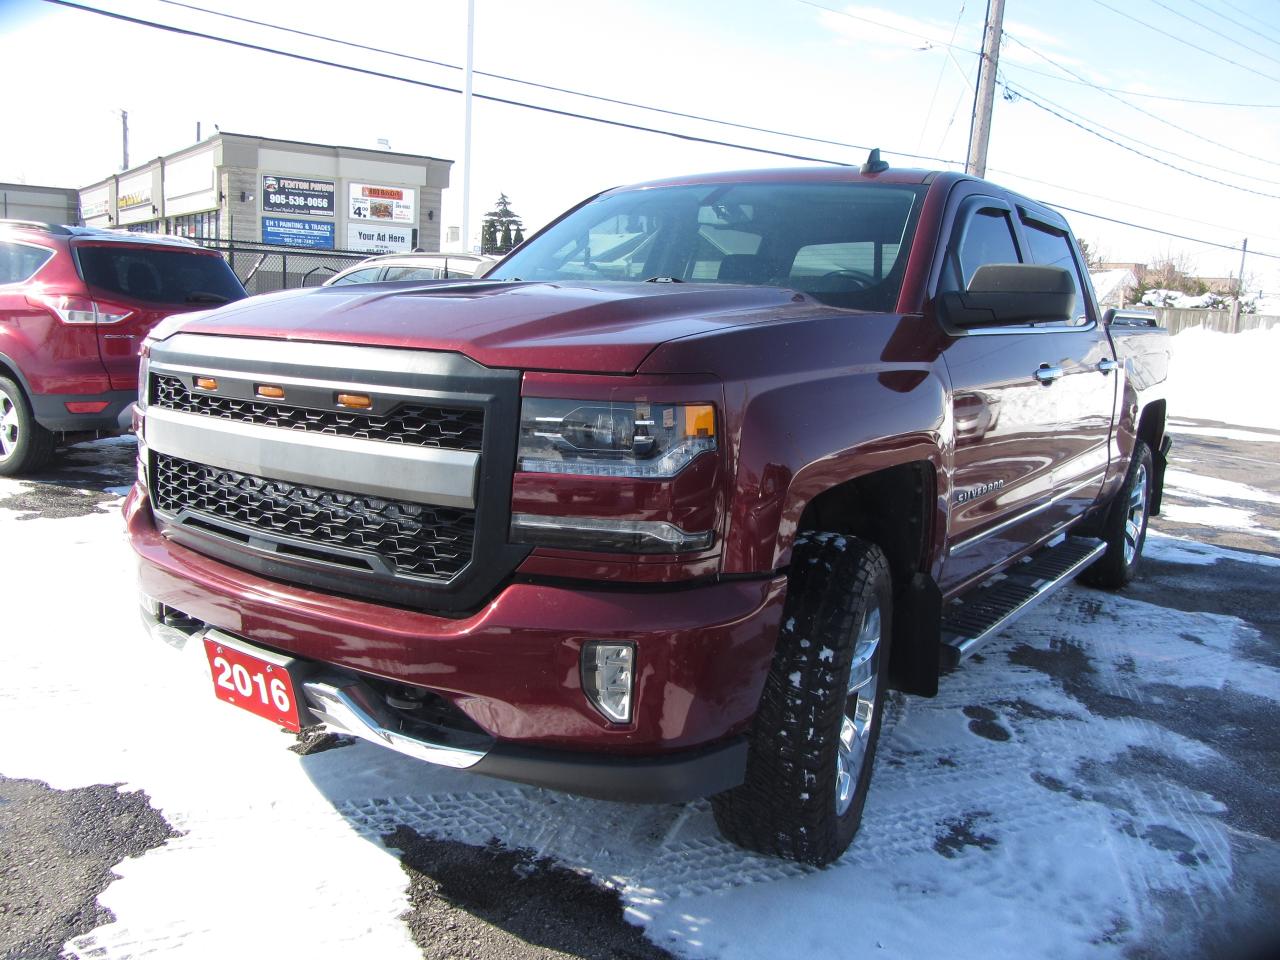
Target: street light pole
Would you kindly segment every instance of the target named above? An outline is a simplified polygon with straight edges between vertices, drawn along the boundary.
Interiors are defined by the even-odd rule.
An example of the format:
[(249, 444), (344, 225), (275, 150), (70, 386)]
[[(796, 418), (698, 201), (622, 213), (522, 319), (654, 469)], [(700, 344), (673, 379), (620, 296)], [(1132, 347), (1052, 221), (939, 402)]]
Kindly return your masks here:
[(470, 252), (470, 208), (471, 186), (470, 182), (472, 123), (472, 91), (473, 73), (475, 0), (468, 0), (467, 41), (464, 92), (464, 129), (462, 203), (462, 243), (464, 252)]
[(983, 47), (973, 111), (966, 168), (966, 173), (979, 177), (985, 177), (987, 162), (987, 153), (991, 127), (1002, 27), (1004, 0), (988, 0), (988, 5)]

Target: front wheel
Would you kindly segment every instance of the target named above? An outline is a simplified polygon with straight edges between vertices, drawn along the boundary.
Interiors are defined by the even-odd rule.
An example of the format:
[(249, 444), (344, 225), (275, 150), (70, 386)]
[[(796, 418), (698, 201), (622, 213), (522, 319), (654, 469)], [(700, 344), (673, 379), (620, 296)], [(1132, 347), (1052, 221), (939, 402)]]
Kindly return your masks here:
[(858, 828), (869, 785), (883, 711), (892, 621), (892, 589), (888, 563), (878, 545), (831, 533), (809, 533), (797, 540), (777, 648), (750, 739), (744, 784), (711, 799), (719, 830), (732, 842), (752, 850), (816, 865), (830, 864), (845, 851)]
[(1129, 469), (1124, 482), (1107, 512), (1102, 529), (1102, 538), (1107, 546), (1106, 552), (1085, 571), (1081, 579), (1088, 584), (1111, 589), (1119, 589), (1132, 580), (1138, 568), (1148, 527), (1154, 472), (1151, 451), (1145, 443), (1139, 440), (1135, 444)]
[(0, 376), (0, 476), (14, 476), (38, 470), (48, 462), (54, 450), (54, 436), (35, 421), (30, 405), (20, 386), (10, 379)]

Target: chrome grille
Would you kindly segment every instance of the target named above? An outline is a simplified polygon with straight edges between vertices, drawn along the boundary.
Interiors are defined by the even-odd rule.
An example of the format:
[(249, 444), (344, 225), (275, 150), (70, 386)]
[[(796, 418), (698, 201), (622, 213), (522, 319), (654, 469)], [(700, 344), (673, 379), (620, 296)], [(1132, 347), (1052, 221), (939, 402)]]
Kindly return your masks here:
[(453, 408), (405, 402), (383, 416), (347, 411), (318, 409), (192, 392), (178, 376), (152, 374), (151, 402), (159, 407), (240, 422), (354, 438), (463, 451), (481, 451), (483, 436), (483, 411), (477, 409)]
[(205, 465), (162, 454), (154, 454), (153, 491), (155, 506), (184, 524), (210, 529), (214, 532), (246, 540), (259, 531), (285, 547), (281, 552), (327, 563), (434, 581), (450, 581), (471, 560), (475, 531), (475, 511), (405, 502), (306, 486)]

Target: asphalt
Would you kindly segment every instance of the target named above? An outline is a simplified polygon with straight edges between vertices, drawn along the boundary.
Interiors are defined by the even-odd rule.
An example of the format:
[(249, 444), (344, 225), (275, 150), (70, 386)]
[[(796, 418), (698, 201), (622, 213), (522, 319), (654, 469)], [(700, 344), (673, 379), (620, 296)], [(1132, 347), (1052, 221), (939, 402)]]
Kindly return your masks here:
[[(1011, 650), (1010, 661), (1043, 672), (1096, 715), (1136, 717), (1212, 745), (1217, 758), (1194, 766), (1141, 748), (1082, 772), (1078, 783), (1042, 782), (1045, 789), (1082, 792), (1105, 802), (1107, 782), (1119, 777), (1174, 783), (1221, 798), (1231, 837), (1234, 875), (1231, 908), (1207, 913), (1171, 892), (1163, 913), (1175, 919), (1165, 933), (1195, 947), (1180, 957), (1262, 959), (1280, 944), (1280, 816), (1275, 799), (1280, 793), (1280, 715), (1275, 702), (1217, 686), (1156, 689), (1139, 704), (1118, 698), (1094, 680), (1090, 659), (1076, 648), (1026, 649)], [(497, 846), (477, 847), (423, 835), (404, 825), (382, 838), (399, 852), (409, 885), (411, 908), (403, 919), (425, 958), (662, 958), (669, 957), (624, 920), (617, 893), (531, 853)], [(125, 793), (107, 784), (60, 792), (38, 782), (0, 780), (0, 959), (57, 957), (63, 942), (111, 919), (95, 900), (112, 878), (111, 866), (163, 843), (173, 833), (142, 793)], [(1236, 655), (1273, 667), (1280, 666), (1280, 567), (1226, 560), (1199, 566), (1148, 558), (1127, 595), (1163, 607), (1236, 616), (1258, 630)], [(1156, 517), (1152, 525), (1158, 532), (1275, 557), (1280, 549), (1280, 431), (1251, 431), (1276, 442), (1195, 435), (1175, 436), (1173, 467), (1241, 483), (1277, 496), (1277, 503), (1227, 502), (1252, 512), (1253, 529), (1226, 529)], [(22, 522), (86, 515), (109, 505), (132, 480), (134, 449), (130, 440), (77, 444), (18, 493), (0, 496), (0, 508), (19, 511)], [(957, 813), (936, 841), (935, 852), (949, 858), (965, 847), (990, 845), (978, 814)], [(1010, 738), (1000, 716), (1015, 718), (1032, 705), (1012, 701), (966, 709), (971, 731), (991, 741)], [(1147, 841), (1175, 857), (1195, 857), (1193, 841), (1175, 829), (1153, 829)], [(1129, 947), (1131, 960), (1156, 960), (1170, 955), (1158, 939)], [(314, 734), (299, 746), (303, 754), (343, 745)], [(1202, 502), (1170, 493), (1167, 504)], [(1220, 425), (1184, 421), (1210, 431)]]
[(0, 929), (0, 957), (4, 960), (57, 960), (66, 942), (114, 919), (111, 913), (97, 904), (97, 897), (115, 878), (112, 867), (163, 843), (175, 834), (142, 792), (123, 792), (112, 784), (60, 791), (36, 781), (0, 779)]

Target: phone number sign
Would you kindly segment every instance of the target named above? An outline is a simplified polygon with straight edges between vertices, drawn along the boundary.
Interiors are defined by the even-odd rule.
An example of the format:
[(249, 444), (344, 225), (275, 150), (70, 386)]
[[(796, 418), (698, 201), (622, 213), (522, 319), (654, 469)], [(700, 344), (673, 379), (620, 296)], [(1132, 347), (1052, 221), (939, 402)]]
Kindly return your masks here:
[(266, 212), (282, 212), (313, 216), (334, 217), (336, 205), (335, 181), (285, 177), (273, 175), (262, 175), (262, 209)]

